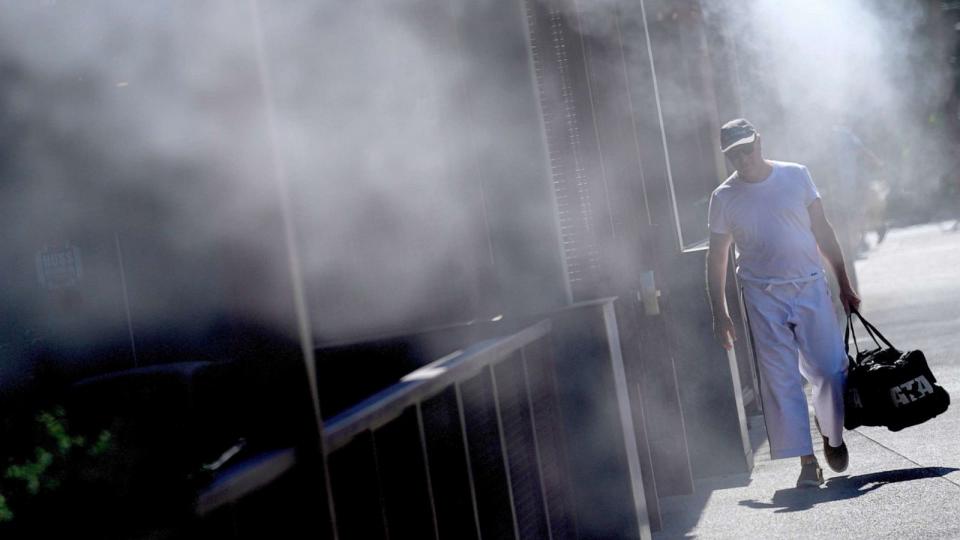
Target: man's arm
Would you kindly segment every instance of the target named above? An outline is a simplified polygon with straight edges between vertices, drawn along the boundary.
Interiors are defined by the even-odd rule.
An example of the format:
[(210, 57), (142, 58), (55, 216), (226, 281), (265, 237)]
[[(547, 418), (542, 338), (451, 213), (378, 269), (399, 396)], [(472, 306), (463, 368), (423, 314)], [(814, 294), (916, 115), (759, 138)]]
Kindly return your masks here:
[(732, 241), (732, 235), (711, 232), (709, 242), (707, 258), (707, 290), (712, 309), (714, 333), (719, 344), (726, 349), (731, 349), (736, 336), (733, 323), (728, 314), (725, 293), (726, 276), (729, 256), (729, 251)]
[(808, 207), (808, 211), (811, 221), (811, 227), (820, 250), (830, 265), (838, 280), (840, 300), (845, 310), (849, 314), (851, 310), (859, 308), (861, 300), (849, 281), (842, 251), (835, 232), (832, 226), (826, 218), (821, 199), (817, 198)]

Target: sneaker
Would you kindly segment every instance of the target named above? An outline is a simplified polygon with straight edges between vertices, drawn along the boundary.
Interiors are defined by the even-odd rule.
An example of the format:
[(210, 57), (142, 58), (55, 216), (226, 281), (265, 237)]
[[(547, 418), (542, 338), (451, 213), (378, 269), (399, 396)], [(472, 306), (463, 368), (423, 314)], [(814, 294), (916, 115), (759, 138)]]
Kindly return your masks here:
[(840, 447), (833, 447), (829, 445), (828, 437), (823, 434), (818, 421), (815, 416), (815, 423), (819, 432), (820, 432), (823, 440), (823, 450), (828, 466), (835, 472), (843, 472), (848, 468), (849, 456), (845, 443), (841, 443)]
[(824, 483), (822, 470), (818, 462), (814, 461), (803, 465), (802, 465), (800, 474), (796, 484), (798, 488), (818, 487)]

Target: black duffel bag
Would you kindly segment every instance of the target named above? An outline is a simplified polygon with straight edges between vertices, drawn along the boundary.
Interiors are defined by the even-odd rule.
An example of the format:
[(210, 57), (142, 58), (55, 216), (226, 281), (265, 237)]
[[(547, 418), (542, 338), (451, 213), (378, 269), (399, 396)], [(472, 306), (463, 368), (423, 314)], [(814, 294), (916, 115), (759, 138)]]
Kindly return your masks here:
[[(949, 406), (950, 398), (946, 390), (936, 384), (936, 379), (930, 370), (923, 353), (918, 350), (903, 352), (897, 349), (855, 309), (848, 317), (845, 339), (849, 363), (849, 368), (845, 394), (845, 429), (853, 429), (862, 425), (871, 426), (885, 426), (892, 431), (898, 431), (904, 428), (922, 423), (944, 412)], [(855, 337), (853, 315), (858, 318), (876, 345), (875, 349), (860, 351)], [(851, 333), (856, 353), (855, 359), (848, 353)], [(886, 347), (880, 344), (879, 338)]]

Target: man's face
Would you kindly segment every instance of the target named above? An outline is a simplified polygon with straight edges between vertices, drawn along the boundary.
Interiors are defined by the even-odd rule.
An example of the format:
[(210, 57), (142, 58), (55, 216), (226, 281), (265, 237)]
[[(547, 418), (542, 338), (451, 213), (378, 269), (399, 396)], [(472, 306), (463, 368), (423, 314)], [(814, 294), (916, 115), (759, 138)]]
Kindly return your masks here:
[(738, 171), (750, 166), (757, 144), (756, 140), (753, 142), (740, 145), (730, 149), (725, 154), (725, 156)]

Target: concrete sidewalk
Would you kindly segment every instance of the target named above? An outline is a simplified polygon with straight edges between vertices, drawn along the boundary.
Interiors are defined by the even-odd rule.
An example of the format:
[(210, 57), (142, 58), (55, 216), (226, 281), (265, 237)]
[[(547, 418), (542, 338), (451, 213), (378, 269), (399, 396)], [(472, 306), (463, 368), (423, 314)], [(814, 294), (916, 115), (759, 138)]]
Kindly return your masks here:
[(851, 457), (849, 469), (840, 475), (826, 468), (819, 435), (813, 438), (827, 481), (820, 489), (797, 489), (793, 487), (799, 471), (798, 459), (770, 460), (761, 417), (751, 418), (751, 437), (754, 442), (756, 463), (752, 474), (699, 480), (695, 494), (664, 499), (662, 508), (664, 527), (653, 538), (865, 538), (960, 538), (960, 313), (960, 233), (948, 230), (952, 222), (892, 230), (884, 241), (857, 263), (864, 314), (899, 349), (923, 349), (940, 384), (949, 391), (954, 402), (946, 413), (926, 423), (894, 433), (882, 428), (860, 428), (844, 433)]

